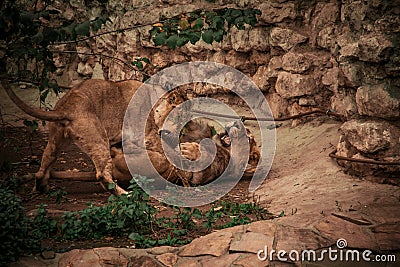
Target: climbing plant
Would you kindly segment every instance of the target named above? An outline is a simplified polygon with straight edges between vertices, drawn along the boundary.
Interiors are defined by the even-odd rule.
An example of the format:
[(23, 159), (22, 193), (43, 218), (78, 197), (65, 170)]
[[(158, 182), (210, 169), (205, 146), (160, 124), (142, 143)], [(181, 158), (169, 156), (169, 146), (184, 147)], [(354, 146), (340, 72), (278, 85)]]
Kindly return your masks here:
[(195, 44), (201, 39), (206, 43), (211, 44), (214, 42), (221, 42), (228, 29), (234, 26), (238, 29), (243, 30), (245, 29), (245, 23), (253, 27), (258, 22), (257, 15), (261, 15), (261, 11), (257, 9), (248, 9), (242, 10), (231, 8), (224, 8), (211, 11), (199, 10), (192, 12), (173, 18), (165, 18), (161, 20), (161, 22), (154, 24), (150, 32), (154, 43), (158, 46), (165, 45), (172, 49), (183, 46), (188, 43)]

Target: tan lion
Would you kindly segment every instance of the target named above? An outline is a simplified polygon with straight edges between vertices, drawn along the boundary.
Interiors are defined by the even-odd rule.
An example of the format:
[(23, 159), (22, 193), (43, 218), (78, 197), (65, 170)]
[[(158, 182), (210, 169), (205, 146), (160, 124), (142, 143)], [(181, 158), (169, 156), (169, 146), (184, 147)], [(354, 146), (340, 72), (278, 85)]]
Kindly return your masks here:
[[(84, 81), (67, 92), (57, 103), (53, 111), (45, 111), (31, 107), (18, 98), (4, 79), (1, 84), (15, 104), (28, 114), (42, 120), (48, 121), (49, 134), (48, 143), (43, 154), (39, 171), (35, 175), (34, 191), (47, 191), (51, 167), (56, 160), (59, 151), (67, 143), (74, 142), (92, 159), (96, 169), (96, 178), (107, 191), (119, 195), (127, 192), (117, 185), (108, 187), (114, 184), (112, 173), (113, 166), (110, 151), (111, 146), (122, 141), (122, 135), (123, 119), (129, 103), (133, 95), (143, 83), (132, 80), (120, 82), (114, 82), (95, 79)], [(168, 92), (162, 113), (166, 115), (175, 107), (187, 99), (177, 91)], [(158, 129), (154, 119), (150, 119), (146, 129), (146, 133), (157, 133)], [(149, 117), (155, 116), (153, 112)], [(155, 159), (160, 155), (156, 154)]]
[[(203, 170), (195, 172), (190, 172), (181, 170), (173, 166), (165, 156), (162, 150), (158, 150), (161, 146), (161, 136), (153, 133), (154, 140), (158, 144), (147, 147), (147, 152), (154, 167), (162, 177), (171, 182), (185, 185), (183, 186), (202, 185), (209, 183), (222, 175), (227, 168), (231, 157), (238, 158), (237, 155), (231, 155), (231, 148), (230, 150), (231, 141), (229, 136), (236, 136), (240, 128), (239, 124), (234, 122), (227, 125), (225, 133), (216, 134), (214, 129), (204, 120), (195, 119), (188, 122), (180, 133), (179, 143), (179, 148), (185, 158), (192, 160), (198, 160), (201, 156), (201, 151), (207, 153), (206, 149), (201, 149), (200, 141), (206, 138), (211, 138), (216, 145), (217, 150), (216, 155), (211, 165)], [(132, 177), (127, 166), (122, 149), (112, 147), (111, 152), (113, 160), (113, 176), (119, 181), (126, 183), (130, 181)], [(249, 142), (249, 158), (246, 168), (245, 175), (251, 175), (255, 170), (258, 164), (260, 157), (260, 153), (251, 131), (246, 128), (246, 137)], [(246, 146), (244, 145), (239, 147), (238, 154), (244, 154), (241, 150), (246, 151)], [(236, 175), (233, 170), (229, 170), (232, 175)], [(235, 162), (236, 166), (242, 164)]]

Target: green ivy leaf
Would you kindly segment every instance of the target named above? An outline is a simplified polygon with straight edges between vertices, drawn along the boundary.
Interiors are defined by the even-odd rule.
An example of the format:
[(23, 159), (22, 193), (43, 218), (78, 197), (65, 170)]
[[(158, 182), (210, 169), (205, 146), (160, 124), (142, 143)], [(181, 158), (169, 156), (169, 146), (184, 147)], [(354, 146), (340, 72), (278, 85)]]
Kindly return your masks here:
[(159, 32), (161, 33), (157, 33), (153, 39), (154, 44), (157, 46), (161, 46), (161, 45), (165, 44), (167, 37), (167, 36), (166, 32)]
[(188, 37), (190, 41), (190, 43), (194, 45), (195, 44), (199, 41), (201, 37), (201, 33), (199, 32), (191, 32), (188, 36)]
[(77, 25), (74, 29), (77, 35), (85, 36), (89, 36), (90, 32), (90, 22), (88, 21), (84, 21), (84, 22)]
[(110, 190), (115, 189), (116, 185), (115, 183), (108, 183), (107, 187), (109, 191)]
[(212, 43), (214, 39), (213, 35), (213, 31), (210, 29), (209, 29), (202, 34), (202, 38), (207, 44), (211, 44)]
[(189, 42), (189, 38), (188, 38), (185, 36), (180, 36), (177, 41), (176, 45), (179, 47), (182, 47), (183, 46)]
[(169, 37), (168, 38), (165, 43), (166, 43), (167, 47), (171, 49), (172, 49), (176, 48), (179, 37), (178, 36), (174, 34)]
[(192, 29), (196, 31), (202, 29), (204, 25), (203, 20), (202, 18), (197, 18), (192, 24)]
[(215, 31), (213, 34), (213, 37), (216, 42), (221, 42), (223, 38), (224, 32), (223, 30), (217, 30), (219, 31)]

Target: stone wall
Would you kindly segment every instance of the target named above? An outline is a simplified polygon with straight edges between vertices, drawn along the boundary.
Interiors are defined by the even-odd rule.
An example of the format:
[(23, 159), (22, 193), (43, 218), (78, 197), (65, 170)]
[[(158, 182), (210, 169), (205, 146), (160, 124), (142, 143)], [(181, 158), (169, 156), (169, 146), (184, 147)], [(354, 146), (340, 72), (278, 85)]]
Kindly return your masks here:
[[(161, 68), (186, 61), (202, 60), (219, 62), (236, 68), (250, 76), (263, 92), (268, 100), (275, 117), (290, 115), (309, 110), (314, 107), (330, 109), (346, 116), (349, 121), (342, 127), (338, 155), (400, 162), (399, 136), (400, 102), (400, 2), (383, 0), (361, 1), (346, 0), (338, 1), (293, 1), (277, 0), (259, 1), (237, 0), (233, 1), (165, 0), (110, 0), (103, 5), (95, 1), (85, 7), (82, 0), (54, 1), (52, 7), (60, 10), (66, 18), (81, 20), (108, 13), (112, 22), (107, 23), (102, 31), (114, 30), (139, 25), (144, 25), (125, 32), (109, 34), (76, 44), (60, 45), (56, 49), (100, 53), (130, 62), (137, 57), (146, 57)], [(148, 34), (152, 23), (158, 22), (161, 16), (169, 17), (203, 8), (208, 9), (223, 7), (258, 8), (262, 12), (257, 27), (244, 30), (232, 28), (221, 43), (207, 44), (201, 41), (194, 45), (188, 44), (181, 48), (173, 50), (163, 47), (155, 47)], [(56, 59), (59, 69), (57, 78), (61, 84), (66, 85), (92, 76), (94, 67), (103, 69), (104, 78), (112, 80), (141, 79), (141, 74), (130, 69), (119, 62), (81, 54), (77, 55), (60, 55)], [(196, 93), (204, 93), (205, 88), (198, 89)]]

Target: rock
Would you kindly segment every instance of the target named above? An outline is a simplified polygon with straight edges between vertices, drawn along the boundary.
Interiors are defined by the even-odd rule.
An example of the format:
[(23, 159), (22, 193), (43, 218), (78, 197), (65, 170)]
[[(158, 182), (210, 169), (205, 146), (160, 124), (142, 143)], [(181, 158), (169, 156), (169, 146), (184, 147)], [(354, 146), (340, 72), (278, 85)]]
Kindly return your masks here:
[(265, 261), (260, 261), (260, 260), (257, 255), (253, 254), (243, 254), (241, 257), (234, 262), (234, 266), (249, 267), (265, 267), (269, 266), (269, 262), (267, 258)]
[(378, 245), (373, 236), (369, 232), (369, 231), (365, 226), (361, 226), (347, 221), (336, 217), (331, 215), (316, 225), (314, 227), (319, 231), (322, 236), (325, 236), (336, 242), (339, 239), (344, 239), (348, 242), (346, 248), (354, 248), (375, 250), (378, 249)]
[(42, 258), (45, 259), (54, 259), (56, 255), (54, 251), (43, 251), (41, 254)]
[(357, 106), (355, 101), (355, 97), (354, 93), (348, 92), (340, 92), (342, 93), (338, 93), (331, 97), (330, 102), (331, 104), (330, 109), (333, 111), (345, 116), (347, 118), (357, 113)]
[(314, 30), (318, 30), (328, 24), (333, 24), (338, 19), (339, 15), (339, 7), (337, 3), (317, 3), (315, 7), (314, 16), (312, 23), (312, 26)]
[(94, 253), (98, 256), (101, 266), (109, 265), (110, 266), (128, 266), (128, 259), (122, 254), (118, 251), (118, 248), (108, 247), (104, 247), (100, 248), (95, 248), (93, 249)]
[(247, 231), (256, 233), (260, 233), (270, 237), (273, 237), (275, 234), (276, 228), (276, 224), (271, 221), (258, 221), (252, 223), (248, 226)]
[(74, 249), (64, 254), (63, 255), (60, 259), (58, 263), (59, 267), (67, 266), (74, 267), (78, 266), (81, 267), (92, 267), (90, 266), (97, 267), (101, 267), (99, 257), (95, 254), (93, 250)]
[(310, 98), (306, 98), (302, 97), (304, 98), (300, 98), (298, 103), (299, 103), (300, 106), (317, 106), (317, 104), (315, 100), (316, 99)]
[(289, 52), (282, 57), (282, 68), (286, 71), (293, 73), (302, 73), (310, 69), (311, 66), (310, 57), (308, 57), (304, 54), (299, 53), (295, 53)]
[(268, 67), (264, 66), (260, 66), (255, 74), (252, 78), (253, 81), (262, 92), (268, 92), (270, 85), (267, 80), (270, 73)]
[(77, 72), (82, 75), (84, 76), (88, 76), (92, 75), (93, 71), (93, 68), (89, 65), (91, 64), (87, 63), (79, 62), (77, 69)]
[(295, 5), (293, 2), (285, 3), (281, 3), (270, 1), (266, 1), (262, 3), (257, 7), (259, 8), (262, 13), (260, 17), (260, 21), (271, 24), (282, 22), (285, 19), (295, 19), (296, 16)]
[(364, 23), (365, 25), (365, 20), (368, 9), (368, 2), (356, 1), (348, 1), (343, 4), (341, 8), (341, 21), (350, 24), (352, 30), (358, 30), (362, 29), (363, 25)]
[(359, 151), (366, 153), (375, 153), (381, 150), (387, 150), (392, 147), (399, 143), (399, 139), (400, 130), (387, 122), (381, 121), (350, 120), (346, 122), (341, 126), (340, 130), (346, 140)]
[(313, 77), (309, 75), (293, 74), (283, 71), (279, 73), (276, 83), (275, 88), (278, 94), (284, 98), (288, 98), (286, 99), (307, 95), (313, 95), (319, 90)]
[(183, 249), (179, 254), (179, 256), (191, 256), (189, 257), (204, 255), (212, 255), (218, 257), (224, 254), (228, 251), (229, 246), (232, 237), (232, 233), (225, 231), (218, 231), (202, 237), (193, 240), (190, 244), (186, 245)]
[(391, 54), (391, 49), (393, 46), (392, 42), (385, 36), (382, 34), (373, 33), (361, 36), (358, 45), (359, 49), (358, 54), (358, 58), (362, 61), (375, 62), (379, 62), (387, 60)]
[(371, 229), (374, 234), (375, 232), (375, 236), (379, 245), (380, 250), (392, 251), (400, 249), (400, 243), (398, 242), (400, 239), (400, 221), (396, 221), (398, 222), (380, 224), (375, 226)]
[(289, 105), (288, 101), (280, 96), (279, 94), (275, 93), (271, 93), (266, 95), (266, 98), (268, 102), (269, 106), (274, 117), (275, 118), (279, 118), (288, 115), (288, 109)]
[(316, 250), (320, 248), (329, 246), (333, 244), (333, 242), (317, 234), (310, 229), (295, 228), (295, 227), (280, 225), (277, 229), (276, 241), (276, 246), (275, 251), (284, 250), (288, 252), (294, 249), (298, 251), (303, 251), (301, 250), (309, 249)]
[[(107, 265), (112, 266), (128, 266), (128, 259), (123, 255), (119, 252), (117, 248), (107, 247), (97, 248), (86, 250), (80, 249), (76, 249), (68, 252), (62, 255), (58, 263), (58, 266), (77, 266), (81, 267), (88, 266), (103, 266)], [(150, 266), (148, 265), (133, 265), (136, 266)]]
[(287, 51), (298, 44), (306, 42), (309, 38), (305, 36), (297, 33), (290, 29), (286, 29), (277, 27), (271, 30), (270, 37), (270, 44), (273, 46), (277, 46), (282, 48), (283, 50)]
[(269, 47), (269, 40), (268, 42), (269, 34), (269, 30), (266, 28), (261, 28), (261, 27), (250, 29), (240, 30), (234, 27), (230, 31), (230, 36), (233, 49), (239, 52), (246, 52), (254, 50), (263, 51), (267, 51)]
[(384, 83), (374, 85), (365, 85), (358, 88), (356, 95), (356, 100), (358, 111), (361, 115), (366, 115), (375, 117), (379, 117), (389, 119), (395, 119), (400, 117), (400, 94), (397, 90), (399, 88), (392, 88), (388, 85)]
[[(162, 267), (162, 265), (152, 258), (148, 256), (135, 256), (131, 258), (130, 257), (130, 262), (129, 266), (132, 267)], [(113, 266), (112, 264), (111, 266)]]
[(333, 26), (326, 26), (318, 32), (318, 34), (316, 38), (316, 42), (318, 46), (325, 48), (329, 50), (334, 54), (337, 48), (337, 40), (336, 31), (337, 27)]
[(353, 87), (357, 87), (361, 85), (363, 77), (361, 68), (362, 68), (361, 64), (355, 63), (346, 62), (342, 62), (339, 66), (339, 67), (342, 72), (345, 79), (345, 82), (347, 86)]
[(263, 234), (259, 233), (249, 232), (241, 235), (240, 240), (233, 240), (230, 245), (229, 249), (230, 251), (239, 252), (248, 252), (256, 254), (258, 251), (264, 248), (264, 246), (268, 246), (268, 248), (272, 248), (273, 243), (274, 239), (274, 236), (267, 236)]
[(201, 261), (202, 267), (222, 267), (231, 266), (231, 264), (240, 256), (237, 254), (228, 254), (215, 258), (214, 258), (203, 260)]
[(170, 253), (167, 253), (163, 254), (156, 256), (156, 259), (166, 266), (169, 267), (171, 267), (175, 265), (178, 260), (178, 256), (176, 254)]

